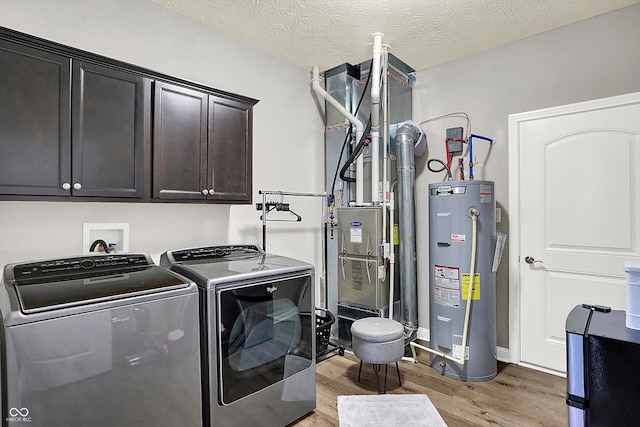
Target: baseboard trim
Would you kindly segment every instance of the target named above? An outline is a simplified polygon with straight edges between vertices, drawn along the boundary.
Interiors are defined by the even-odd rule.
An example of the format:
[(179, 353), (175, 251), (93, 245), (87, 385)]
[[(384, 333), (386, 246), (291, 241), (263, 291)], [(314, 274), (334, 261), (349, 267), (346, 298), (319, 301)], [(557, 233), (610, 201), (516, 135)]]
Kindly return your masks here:
[(565, 378), (568, 377), (566, 373), (542, 367), (537, 365), (531, 364), (524, 362), (519, 363), (519, 365), (523, 367), (538, 371), (557, 376)]

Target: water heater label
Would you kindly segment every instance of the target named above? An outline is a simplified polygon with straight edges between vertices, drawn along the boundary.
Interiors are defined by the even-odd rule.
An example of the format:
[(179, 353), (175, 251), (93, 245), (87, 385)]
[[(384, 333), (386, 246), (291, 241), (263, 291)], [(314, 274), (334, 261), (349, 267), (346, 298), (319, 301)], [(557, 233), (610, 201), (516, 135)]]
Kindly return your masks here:
[(436, 278), (441, 278), (457, 280), (459, 279), (459, 268), (455, 267), (451, 267), (435, 265), (435, 269), (434, 274)]
[[(471, 298), (473, 300), (480, 300), (480, 273), (474, 273), (474, 277)], [(462, 294), (463, 300), (468, 300), (468, 297), (470, 277), (469, 274), (462, 274)]]
[(480, 185), (480, 203), (491, 203), (492, 201), (492, 187), (491, 185), (483, 184), (484, 185)]
[(460, 279), (459, 268), (435, 265), (434, 276), (434, 303), (451, 307), (460, 307)]
[[(452, 357), (457, 358), (455, 359), (460, 359), (461, 354), (462, 350), (462, 346), (460, 345), (455, 345), (454, 343), (452, 351)], [(469, 360), (469, 346), (466, 346), (466, 348), (464, 360)]]
[(466, 235), (462, 234), (451, 234), (451, 241), (454, 242), (462, 243), (466, 242)]

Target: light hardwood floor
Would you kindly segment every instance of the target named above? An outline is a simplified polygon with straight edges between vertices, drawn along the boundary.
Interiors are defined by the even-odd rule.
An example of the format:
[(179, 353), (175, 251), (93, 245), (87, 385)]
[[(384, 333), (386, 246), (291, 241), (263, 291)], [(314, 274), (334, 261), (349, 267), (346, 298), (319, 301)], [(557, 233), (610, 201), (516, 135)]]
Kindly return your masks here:
[[(387, 388), (388, 393), (426, 394), (437, 409), (449, 427), (493, 426), (497, 427), (534, 426), (567, 426), (567, 412), (565, 400), (566, 379), (512, 364), (498, 363), (498, 374), (494, 379), (483, 382), (466, 382), (443, 376), (423, 363), (399, 362), (403, 387), (399, 387), (394, 365), (389, 365)], [(353, 354), (348, 352), (343, 356), (336, 355), (317, 363), (317, 407), (311, 414), (291, 425), (296, 427), (319, 426), (338, 426), (337, 395), (377, 394), (375, 375), (370, 365), (363, 365), (361, 384), (357, 381), (359, 361)], [(428, 355), (418, 353), (418, 359), (428, 361)]]

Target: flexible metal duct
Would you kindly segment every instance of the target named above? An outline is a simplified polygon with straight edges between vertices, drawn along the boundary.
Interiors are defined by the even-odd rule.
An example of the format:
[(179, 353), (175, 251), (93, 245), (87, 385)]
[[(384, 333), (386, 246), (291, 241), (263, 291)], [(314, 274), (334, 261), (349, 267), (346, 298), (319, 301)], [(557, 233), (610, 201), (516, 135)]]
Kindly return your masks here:
[[(356, 141), (360, 141), (362, 137), (364, 129), (363, 123), (353, 115), (341, 104), (320, 86), (319, 67), (314, 65), (312, 68), (312, 75), (311, 84), (314, 91), (342, 114), (352, 124), (356, 127)], [(361, 205), (363, 202), (363, 196), (364, 192), (363, 188), (363, 156), (358, 156), (356, 163), (356, 202)]]
[(417, 334), (418, 325), (417, 296), (416, 245), (415, 212), (415, 201), (414, 197), (415, 177), (414, 147), (416, 143), (422, 136), (421, 130), (411, 123), (406, 123), (397, 130), (395, 138), (397, 163), (399, 220), (400, 243), (399, 251), (400, 287), (400, 305), (402, 316), (402, 322), (405, 328), (405, 336), (410, 341), (414, 339)]

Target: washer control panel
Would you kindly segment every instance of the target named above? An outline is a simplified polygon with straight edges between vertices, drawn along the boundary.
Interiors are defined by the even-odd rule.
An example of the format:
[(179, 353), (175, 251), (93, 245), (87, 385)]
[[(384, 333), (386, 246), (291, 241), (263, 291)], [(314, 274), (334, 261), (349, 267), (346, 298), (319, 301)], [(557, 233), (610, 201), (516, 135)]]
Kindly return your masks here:
[(15, 280), (45, 276), (71, 274), (92, 271), (97, 271), (108, 270), (116, 268), (138, 267), (152, 264), (146, 256), (142, 254), (129, 254), (123, 255), (116, 254), (112, 255), (106, 255), (79, 257), (50, 260), (32, 263), (16, 265), (14, 268)]

